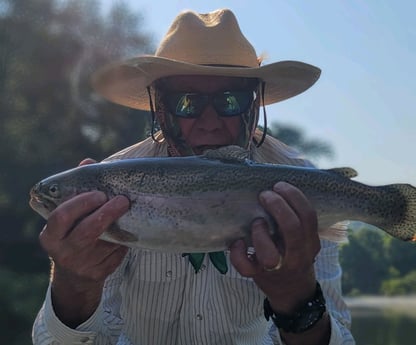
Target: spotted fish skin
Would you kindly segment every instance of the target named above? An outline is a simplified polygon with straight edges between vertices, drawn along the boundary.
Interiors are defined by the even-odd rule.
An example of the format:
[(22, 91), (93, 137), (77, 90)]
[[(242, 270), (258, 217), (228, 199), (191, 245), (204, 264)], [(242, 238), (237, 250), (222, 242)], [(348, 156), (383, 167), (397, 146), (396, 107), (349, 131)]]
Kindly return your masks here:
[(92, 190), (103, 191), (110, 198), (121, 194), (130, 198), (131, 208), (111, 228), (102, 235), (102, 239), (129, 246), (169, 252), (205, 252), (225, 250), (238, 238), (249, 238), (250, 223), (257, 217), (263, 217), (272, 225), (273, 221), (258, 203), (258, 195), (261, 191), (270, 189), (277, 181), (285, 181), (299, 188), (311, 202), (317, 211), (320, 237), (336, 241), (344, 241), (346, 236), (345, 227), (332, 225), (347, 220), (361, 221), (375, 226), (404, 241), (416, 241), (416, 188), (407, 184), (397, 184), (382, 186), (369, 186), (350, 179), (357, 174), (352, 168), (320, 169), (270, 164), (260, 164), (247, 160), (240, 149), (227, 147), (202, 156), (162, 158), (139, 158), (86, 165), (54, 175), (43, 180), (32, 188), (30, 204), (33, 209), (47, 219), (51, 211), (62, 203), (78, 194)]

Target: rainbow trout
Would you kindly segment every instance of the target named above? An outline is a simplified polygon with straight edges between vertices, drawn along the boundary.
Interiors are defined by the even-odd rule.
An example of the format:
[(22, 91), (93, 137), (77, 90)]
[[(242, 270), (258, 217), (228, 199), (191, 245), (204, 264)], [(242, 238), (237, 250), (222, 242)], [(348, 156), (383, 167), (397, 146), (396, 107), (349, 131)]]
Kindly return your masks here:
[(120, 194), (130, 198), (131, 208), (100, 237), (104, 240), (129, 246), (168, 252), (208, 252), (224, 250), (238, 238), (248, 238), (251, 222), (258, 217), (264, 217), (270, 223), (274, 223), (258, 203), (258, 192), (269, 189), (278, 181), (284, 181), (300, 188), (317, 210), (320, 237), (336, 241), (343, 241), (346, 237), (346, 226), (332, 226), (344, 220), (361, 221), (375, 226), (404, 241), (416, 241), (416, 188), (407, 184), (396, 184), (374, 187), (350, 180), (358, 174), (351, 168), (338, 168), (330, 170), (270, 164), (259, 164), (246, 159), (246, 151), (232, 146), (209, 152), (201, 156), (162, 158), (142, 158), (113, 161), (81, 166), (46, 178), (32, 188), (30, 206), (45, 218), (60, 204), (80, 193), (95, 190), (103, 191), (110, 198)]

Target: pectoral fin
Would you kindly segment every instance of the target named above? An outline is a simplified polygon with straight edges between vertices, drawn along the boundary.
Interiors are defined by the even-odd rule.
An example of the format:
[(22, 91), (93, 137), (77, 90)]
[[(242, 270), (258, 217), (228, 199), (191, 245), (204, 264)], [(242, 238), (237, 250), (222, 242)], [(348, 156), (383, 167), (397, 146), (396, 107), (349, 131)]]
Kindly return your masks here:
[(124, 244), (128, 245), (129, 243), (136, 242), (138, 241), (138, 237), (133, 234), (120, 228), (116, 223), (114, 223), (99, 237), (102, 239), (110, 242)]
[(348, 242), (348, 232), (350, 221), (343, 221), (335, 224), (327, 228), (319, 229), (319, 237), (333, 242), (340, 243), (344, 243)]

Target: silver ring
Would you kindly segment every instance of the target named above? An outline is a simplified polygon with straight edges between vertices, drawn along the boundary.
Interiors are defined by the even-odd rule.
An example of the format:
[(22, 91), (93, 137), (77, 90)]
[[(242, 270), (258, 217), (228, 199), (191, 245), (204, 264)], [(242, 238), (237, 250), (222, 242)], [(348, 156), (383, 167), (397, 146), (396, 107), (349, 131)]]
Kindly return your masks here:
[(254, 247), (250, 246), (251, 247), (247, 247), (246, 253), (248, 254), (246, 255), (254, 255), (256, 252)]
[(249, 260), (253, 261), (255, 258), (256, 251), (255, 251), (254, 247), (248, 247), (246, 253), (247, 256)]
[(279, 270), (281, 268), (283, 264), (283, 259), (281, 255), (279, 256), (279, 260), (277, 264), (273, 267), (272, 268), (264, 267), (262, 268), (267, 272), (271, 272)]

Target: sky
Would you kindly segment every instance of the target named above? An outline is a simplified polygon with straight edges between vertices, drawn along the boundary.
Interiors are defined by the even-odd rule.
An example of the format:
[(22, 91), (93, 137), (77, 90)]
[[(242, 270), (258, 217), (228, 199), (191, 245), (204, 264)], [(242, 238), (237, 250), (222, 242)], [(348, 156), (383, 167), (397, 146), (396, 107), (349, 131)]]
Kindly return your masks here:
[[(303, 94), (267, 107), (268, 123), (276, 121), (300, 127), (308, 138), (319, 138), (328, 142), (334, 148), (335, 158), (318, 160), (319, 168), (326, 168), (346, 166), (354, 168), (359, 174), (356, 180), (373, 185), (396, 183), (410, 183), (416, 186), (416, 118), (415, 114), (416, 88), (416, 22), (414, 18), (416, 2), (412, 0), (285, 0), (225, 0), (221, 1), (213, 0), (131, 0), (125, 1), (131, 9), (141, 13), (144, 18), (145, 31), (151, 33), (158, 44), (179, 12), (189, 9), (202, 13), (225, 7), (233, 10), (245, 35), (253, 45), (258, 55), (265, 53), (267, 57), (263, 64), (284, 60), (297, 60), (314, 65), (322, 69), (322, 74), (318, 82)], [(118, 0), (101, 0), (103, 7), (107, 9)]]

